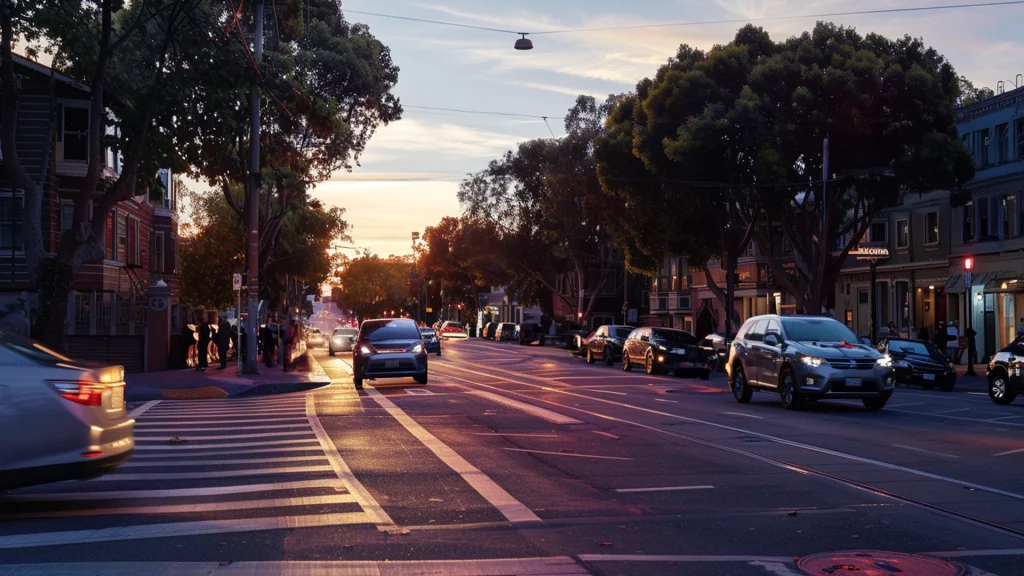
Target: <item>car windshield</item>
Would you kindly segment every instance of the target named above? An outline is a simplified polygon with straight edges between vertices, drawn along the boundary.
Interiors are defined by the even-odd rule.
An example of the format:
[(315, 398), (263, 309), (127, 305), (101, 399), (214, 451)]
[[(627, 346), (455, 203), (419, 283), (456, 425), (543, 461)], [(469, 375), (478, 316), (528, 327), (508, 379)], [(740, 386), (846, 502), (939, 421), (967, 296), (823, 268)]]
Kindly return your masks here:
[(614, 338), (624, 339), (628, 338), (629, 334), (632, 332), (633, 328), (627, 327), (614, 327), (612, 330), (612, 334)]
[(781, 320), (787, 339), (794, 341), (813, 342), (842, 342), (855, 343), (860, 341), (849, 328), (837, 321), (827, 318), (790, 318)]
[(689, 333), (681, 330), (661, 329), (652, 330), (652, 339), (660, 340), (676, 344), (689, 345), (695, 345), (697, 342), (695, 337)]
[(363, 335), (371, 342), (377, 342), (389, 340), (417, 340), (421, 338), (418, 330), (415, 324), (409, 320), (395, 320), (397, 321), (366, 323), (363, 327)]
[(889, 352), (900, 352), (913, 354), (928, 355), (938, 354), (939, 350), (933, 345), (928, 342), (896, 340), (889, 340)]
[(353, 336), (357, 335), (358, 331), (356, 329), (348, 328), (338, 328), (334, 330), (332, 336)]
[(0, 330), (0, 346), (7, 349), (36, 363), (49, 365), (53, 365), (61, 363), (72, 363), (73, 360), (57, 353), (30, 339), (6, 332)]

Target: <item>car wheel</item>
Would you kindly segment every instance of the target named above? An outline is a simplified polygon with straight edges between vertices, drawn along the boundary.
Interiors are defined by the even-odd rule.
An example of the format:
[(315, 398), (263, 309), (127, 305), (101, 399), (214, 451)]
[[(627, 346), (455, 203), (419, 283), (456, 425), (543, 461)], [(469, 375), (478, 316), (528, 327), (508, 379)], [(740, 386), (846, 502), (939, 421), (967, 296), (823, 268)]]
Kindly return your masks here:
[(355, 377), (354, 380), (354, 385), (356, 390), (361, 390), (363, 387), (363, 379), (359, 377)]
[(589, 364), (593, 364), (594, 362), (593, 355), (591, 349), (588, 347), (586, 351), (586, 363)]
[(629, 356), (624, 350), (622, 358), (622, 365), (623, 371), (630, 372), (632, 368)]
[(884, 407), (891, 396), (891, 394), (875, 398), (866, 398), (861, 401), (867, 410), (872, 412), (879, 411)]
[(655, 365), (653, 353), (648, 352), (645, 359), (645, 371), (647, 375), (654, 375), (657, 373), (657, 369)]
[(613, 366), (613, 357), (607, 347), (603, 351), (603, 358), (606, 366)]
[(709, 380), (710, 376), (710, 370), (703, 370), (700, 375), (700, 379), (705, 381)]
[(941, 385), (940, 390), (945, 392), (949, 392), (953, 390), (955, 385), (955, 381), (950, 383)]
[(420, 375), (415, 376), (414, 378), (416, 382), (422, 385), (427, 385), (428, 381), (428, 375), (429, 374), (425, 373), (424, 374), (420, 376)]
[(730, 388), (735, 400), (739, 403), (748, 403), (752, 397), (753, 389), (749, 387), (745, 376), (745, 372), (741, 364), (737, 363), (734, 368), (732, 377), (730, 383)]
[(336, 353), (333, 349), (329, 349), (329, 356), (334, 357)]
[(989, 379), (989, 395), (991, 400), (997, 404), (1004, 405), (1012, 403), (1017, 394), (1010, 392), (1008, 388), (1009, 382), (1008, 377), (1004, 371), (1000, 370)]
[(788, 410), (797, 410), (803, 405), (803, 398), (798, 392), (796, 388), (795, 379), (791, 370), (786, 369), (779, 375), (779, 389), (780, 399), (784, 408)]
[(440, 357), (442, 354), (441, 350), (439, 347), (436, 353), (436, 356)]

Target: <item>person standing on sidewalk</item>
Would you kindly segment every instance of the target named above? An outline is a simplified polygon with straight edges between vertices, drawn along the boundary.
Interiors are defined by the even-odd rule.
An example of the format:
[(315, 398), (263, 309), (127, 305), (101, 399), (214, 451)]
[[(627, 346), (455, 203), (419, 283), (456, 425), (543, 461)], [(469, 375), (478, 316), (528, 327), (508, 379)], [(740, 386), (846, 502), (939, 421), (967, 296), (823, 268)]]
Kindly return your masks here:
[(263, 349), (263, 358), (265, 365), (269, 368), (274, 367), (274, 354), (277, 342), (277, 334), (274, 333), (278, 328), (276, 324), (276, 320), (273, 314), (268, 316), (265, 326), (262, 331)]
[(219, 320), (217, 334), (217, 344), (220, 360), (220, 369), (223, 370), (227, 368), (228, 356), (231, 339), (232, 329), (225, 316), (221, 316)]
[(948, 325), (946, 329), (947, 333), (947, 338), (946, 345), (947, 355), (954, 364), (959, 364), (959, 353), (960, 349), (959, 334), (957, 324), (957, 320), (953, 319)]
[(211, 340), (211, 327), (209, 323), (208, 316), (204, 313), (201, 318), (198, 328), (199, 336), (197, 353), (198, 357), (198, 365), (197, 370), (203, 371), (207, 369), (208, 365), (208, 357), (209, 347)]

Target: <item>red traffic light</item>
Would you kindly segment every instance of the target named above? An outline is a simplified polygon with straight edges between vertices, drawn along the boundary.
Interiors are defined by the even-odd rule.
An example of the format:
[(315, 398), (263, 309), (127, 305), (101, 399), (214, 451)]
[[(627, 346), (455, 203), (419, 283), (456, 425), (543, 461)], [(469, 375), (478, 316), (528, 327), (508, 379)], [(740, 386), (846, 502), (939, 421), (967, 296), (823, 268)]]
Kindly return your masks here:
[(964, 269), (967, 271), (971, 271), (973, 268), (974, 261), (973, 257), (966, 257), (964, 260)]

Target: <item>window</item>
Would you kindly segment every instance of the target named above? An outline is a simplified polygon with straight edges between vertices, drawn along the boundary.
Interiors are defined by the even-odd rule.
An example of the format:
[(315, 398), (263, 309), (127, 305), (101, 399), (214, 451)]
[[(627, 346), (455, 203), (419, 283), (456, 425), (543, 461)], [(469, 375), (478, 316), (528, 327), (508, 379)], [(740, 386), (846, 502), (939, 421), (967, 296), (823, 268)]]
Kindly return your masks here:
[(1009, 138), (1010, 134), (1008, 122), (996, 126), (996, 141), (997, 163), (1004, 163), (1010, 161), (1010, 143)]
[(24, 238), (22, 230), (23, 211), (24, 203), (23, 196), (10, 194), (0, 197), (0, 251), (24, 251)]
[(71, 230), (73, 226), (74, 216), (74, 203), (70, 200), (60, 200), (60, 229), (62, 232)]
[(971, 242), (974, 238), (974, 210), (975, 210), (973, 202), (968, 202), (962, 209), (962, 242), (965, 243)]
[(988, 166), (990, 162), (989, 156), (990, 142), (990, 130), (986, 128), (979, 132), (978, 143), (979, 148), (978, 152), (978, 156), (976, 159), (976, 165), (980, 167)]
[(1017, 210), (1016, 206), (1017, 200), (1015, 194), (1010, 194), (1005, 196), (1003, 200), (1004, 212), (1002, 233), (1004, 238), (1009, 238), (1016, 235), (1013, 228), (1015, 221)]
[(939, 242), (939, 227), (938, 212), (928, 212), (925, 216), (925, 245), (936, 244)]
[(767, 326), (767, 320), (759, 320), (745, 335), (745, 339), (751, 341), (763, 341), (764, 334)]
[(117, 237), (116, 231), (117, 223), (117, 209), (113, 208), (111, 213), (110, 222), (107, 233), (107, 239), (106, 246), (108, 259), (116, 261), (117, 259), (116, 243)]
[(164, 246), (164, 232), (156, 232), (155, 237), (154, 255), (153, 259), (154, 261), (153, 272), (162, 273), (164, 272), (165, 259)]
[(89, 162), (89, 108), (82, 106), (73, 106), (65, 104), (63, 108), (62, 129), (63, 161)]
[(1016, 138), (1015, 138), (1017, 153), (1017, 160), (1024, 160), (1024, 119), (1017, 119), (1015, 122), (1015, 128)]
[(989, 235), (989, 223), (988, 202), (988, 198), (978, 198), (974, 203), (975, 207), (975, 211), (978, 221), (977, 237), (980, 239), (987, 239)]
[(897, 248), (907, 248), (909, 245), (909, 221), (906, 219), (896, 220), (896, 244)]
[(115, 260), (121, 262), (128, 262), (128, 218), (126, 214), (120, 214), (117, 223), (117, 252), (115, 256)]
[(869, 229), (869, 242), (874, 243), (887, 243), (887, 221), (877, 221), (872, 223)]
[(896, 322), (898, 329), (905, 330), (909, 328), (910, 324), (910, 294), (908, 282), (895, 282), (896, 298), (895, 302), (898, 307)]

